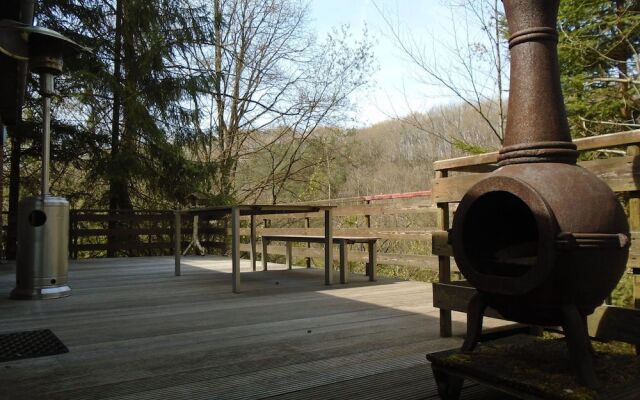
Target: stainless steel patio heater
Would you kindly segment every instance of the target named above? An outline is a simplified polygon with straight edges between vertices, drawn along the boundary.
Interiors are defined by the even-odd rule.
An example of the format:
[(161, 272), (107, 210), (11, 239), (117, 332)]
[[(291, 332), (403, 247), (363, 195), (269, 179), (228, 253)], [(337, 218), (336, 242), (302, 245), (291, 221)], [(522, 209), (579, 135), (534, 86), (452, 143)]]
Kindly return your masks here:
[(54, 76), (62, 72), (63, 58), (78, 52), (82, 47), (59, 33), (44, 28), (12, 23), (15, 34), (13, 42), (12, 54), (18, 58), (28, 58), (31, 71), (40, 74), (40, 91), (43, 101), (42, 152), (41, 186), (40, 195), (26, 198), (19, 203), (18, 218), (16, 273), (16, 286), (10, 296), (15, 299), (40, 299), (65, 297), (71, 294), (71, 290), (67, 283), (68, 267), (69, 203), (65, 198), (52, 196), (49, 192), (51, 98), (54, 94)]

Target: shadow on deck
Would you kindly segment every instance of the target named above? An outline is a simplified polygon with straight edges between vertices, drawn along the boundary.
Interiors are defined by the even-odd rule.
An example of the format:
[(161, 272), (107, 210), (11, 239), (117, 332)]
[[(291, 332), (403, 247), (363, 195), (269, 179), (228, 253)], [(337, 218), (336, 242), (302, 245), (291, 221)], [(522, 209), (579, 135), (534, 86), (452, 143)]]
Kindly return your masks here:
[[(173, 277), (173, 257), (80, 260), (70, 264), (70, 281), (74, 295), (64, 299), (40, 301), (15, 301), (7, 299), (14, 282), (14, 266), (0, 265), (0, 333), (49, 328), (70, 348), (68, 354), (0, 363), (0, 399), (7, 399), (356, 399), (438, 399), (430, 368), (424, 356), (427, 352), (460, 346), (460, 337), (442, 338), (438, 336), (438, 310), (432, 306), (431, 284), (382, 279), (375, 283), (368, 283), (365, 277), (355, 275), (348, 285), (323, 286), (322, 270), (299, 268), (289, 271), (274, 263), (269, 272), (249, 272), (249, 262), (242, 262), (242, 294), (231, 294), (230, 259), (207, 257), (183, 257), (183, 277)], [(500, 399), (505, 398), (469, 382), (462, 399)], [(457, 315), (454, 330), (458, 336), (463, 332), (462, 316)]]

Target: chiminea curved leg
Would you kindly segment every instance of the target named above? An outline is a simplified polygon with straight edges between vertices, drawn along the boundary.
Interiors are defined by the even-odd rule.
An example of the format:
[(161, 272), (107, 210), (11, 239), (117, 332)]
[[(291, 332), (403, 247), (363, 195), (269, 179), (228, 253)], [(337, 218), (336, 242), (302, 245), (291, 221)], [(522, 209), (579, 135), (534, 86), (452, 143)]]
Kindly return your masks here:
[(584, 317), (578, 311), (576, 306), (572, 304), (568, 304), (562, 306), (563, 317), (564, 321), (562, 326), (565, 334), (570, 358), (580, 383), (590, 388), (595, 389), (599, 386), (594, 367), (593, 360), (593, 349), (588, 334), (588, 332)]
[(487, 305), (483, 295), (480, 293), (475, 293), (469, 302), (467, 312), (467, 334), (461, 349), (464, 352), (470, 352), (474, 350), (480, 338), (482, 332), (483, 318)]

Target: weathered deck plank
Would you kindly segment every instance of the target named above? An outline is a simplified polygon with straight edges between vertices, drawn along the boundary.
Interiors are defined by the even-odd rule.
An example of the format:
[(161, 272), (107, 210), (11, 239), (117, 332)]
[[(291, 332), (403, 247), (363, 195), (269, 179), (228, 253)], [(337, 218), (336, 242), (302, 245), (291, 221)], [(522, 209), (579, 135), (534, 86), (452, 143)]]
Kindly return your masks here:
[[(438, 338), (438, 311), (432, 305), (430, 284), (382, 279), (376, 283), (367, 282), (365, 276), (355, 276), (349, 285), (324, 286), (322, 271), (303, 268), (286, 271), (282, 265), (273, 264), (268, 272), (250, 272), (250, 264), (243, 261), (243, 294), (230, 294), (230, 260), (218, 257), (185, 257), (182, 277), (173, 276), (173, 258), (156, 258), (84, 260), (72, 263), (70, 271), (71, 298), (43, 301), (14, 301), (7, 298), (14, 279), (12, 265), (0, 266), (0, 329), (0, 333), (45, 328), (51, 329), (69, 348), (70, 352), (62, 355), (0, 363), (0, 399), (180, 399), (281, 399), (368, 398), (375, 399), (434, 398), (436, 391), (424, 355), (428, 352), (459, 346), (460, 338)], [(491, 393), (469, 386), (468, 398), (494, 398)], [(455, 325), (457, 335), (463, 333), (463, 325)]]

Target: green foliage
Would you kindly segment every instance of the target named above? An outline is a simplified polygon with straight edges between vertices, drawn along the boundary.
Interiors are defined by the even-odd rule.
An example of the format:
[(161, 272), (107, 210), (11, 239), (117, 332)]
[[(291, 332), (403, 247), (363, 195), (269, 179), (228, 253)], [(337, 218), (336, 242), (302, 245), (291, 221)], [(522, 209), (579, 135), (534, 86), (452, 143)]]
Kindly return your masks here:
[[(181, 202), (183, 194), (202, 189), (204, 179), (215, 167), (195, 164), (188, 159), (175, 139), (189, 134), (190, 125), (194, 118), (192, 111), (184, 107), (184, 102), (194, 90), (207, 86), (207, 80), (196, 74), (191, 74), (181, 56), (188, 46), (205, 39), (198, 23), (201, 11), (186, 0), (104, 1), (47, 0), (38, 5), (37, 18), (39, 24), (58, 31), (92, 49), (92, 53), (65, 60), (65, 74), (56, 81), (61, 93), (54, 115), (58, 120), (53, 129), (54, 146), (53, 159), (60, 169), (68, 174), (70, 166), (78, 172), (77, 176), (94, 190), (74, 193), (75, 204), (90, 204), (94, 207), (128, 208), (132, 207), (153, 208)], [(59, 186), (58, 193), (68, 191), (66, 187)]]
[(469, 155), (473, 155), (486, 153), (492, 151), (486, 147), (472, 143), (456, 137), (452, 138), (453, 146), (461, 150)]
[[(426, 282), (433, 282), (437, 281), (437, 273), (429, 269), (403, 266), (383, 265), (379, 265), (376, 269), (377, 275), (387, 277), (405, 280), (410, 280)], [(361, 267), (363, 273), (365, 267)]]
[(327, 177), (325, 173), (319, 169), (315, 169), (308, 178), (307, 184), (303, 188), (300, 194), (299, 200), (303, 201), (308, 200), (321, 199), (326, 197), (326, 190), (324, 189), (326, 186)]
[(612, 304), (623, 307), (633, 307), (634, 303), (633, 292), (633, 275), (629, 274), (624, 274), (617, 286), (612, 293)]
[(636, 128), (640, 110), (639, 60), (637, 54), (640, 43), (640, 1), (561, 1), (559, 16), (559, 57), (563, 90), (572, 133), (579, 136), (588, 136)]
[[(116, 0), (46, 0), (38, 4), (37, 16), (38, 24), (55, 30), (92, 49), (92, 53), (66, 61), (65, 74), (57, 80), (60, 91), (58, 119), (54, 135), (60, 142), (59, 149), (73, 149), (66, 155), (54, 151), (53, 159), (60, 167), (53, 171), (77, 172), (78, 184), (94, 190), (74, 192), (75, 205), (91, 203), (93, 207), (128, 208), (158, 208), (184, 203), (184, 195), (195, 191), (207, 193), (216, 202), (260, 200), (270, 202), (297, 196), (310, 174), (321, 171), (316, 165), (334, 157), (322, 157), (317, 148), (327, 150), (318, 131), (323, 124), (339, 124), (350, 106), (350, 94), (367, 84), (373, 64), (371, 46), (365, 34), (362, 39), (355, 39), (347, 28), (335, 30), (323, 40), (318, 40), (308, 25), (308, 7), (295, 0), (262, 1), (258, 0), (160, 0), (138, 1)], [(70, 192), (61, 179), (55, 189), (59, 193)], [(337, 174), (327, 172), (326, 181), (340, 180), (340, 169)], [(95, 144), (87, 147), (88, 143), (77, 143), (80, 138), (95, 138)], [(37, 103), (30, 114), (37, 116)], [(74, 131), (73, 138), (62, 131)]]
[[(150, 159), (155, 167), (156, 174), (149, 177), (148, 184), (147, 193), (155, 198), (162, 199), (167, 203), (184, 205), (188, 195), (195, 192), (205, 192), (206, 188), (203, 185), (203, 181), (202, 177), (215, 173), (215, 164), (194, 162), (187, 159), (180, 149), (164, 142), (161, 146), (154, 147)], [(161, 203), (156, 207), (161, 207)]]

